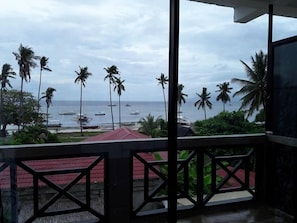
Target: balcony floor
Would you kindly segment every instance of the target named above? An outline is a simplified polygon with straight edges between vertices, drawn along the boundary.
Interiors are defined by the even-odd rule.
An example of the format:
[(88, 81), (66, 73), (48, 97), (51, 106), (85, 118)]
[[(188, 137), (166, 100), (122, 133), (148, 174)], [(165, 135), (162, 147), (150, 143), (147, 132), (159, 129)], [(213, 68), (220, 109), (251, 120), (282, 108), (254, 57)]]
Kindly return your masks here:
[(177, 221), (179, 223), (293, 223), (293, 219), (286, 215), (282, 212), (266, 206), (261, 205), (261, 206), (256, 205), (253, 208), (239, 207), (228, 208), (228, 210), (224, 210), (216, 209), (209, 211), (207, 211), (195, 216), (188, 217), (184, 217), (184, 218)]

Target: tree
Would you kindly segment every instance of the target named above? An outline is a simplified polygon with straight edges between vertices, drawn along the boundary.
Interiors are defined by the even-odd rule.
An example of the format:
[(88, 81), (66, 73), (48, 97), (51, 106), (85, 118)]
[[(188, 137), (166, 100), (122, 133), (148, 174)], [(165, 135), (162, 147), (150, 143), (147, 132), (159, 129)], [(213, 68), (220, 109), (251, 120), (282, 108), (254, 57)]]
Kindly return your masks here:
[[(0, 77), (1, 88), (0, 93), (0, 129), (2, 128), (2, 124), (3, 122), (2, 120), (4, 115), (3, 114), (3, 91), (7, 90), (7, 84), (11, 89), (12, 87), (10, 83), (9, 78), (15, 78), (16, 73), (13, 70), (10, 64), (5, 63), (2, 68), (1, 74)], [(1, 131), (0, 133), (0, 137), (5, 137), (6, 135), (6, 133)]]
[(204, 112), (205, 119), (206, 121), (206, 106), (210, 109), (212, 109), (212, 103), (208, 100), (211, 98), (210, 93), (207, 93), (207, 88), (203, 87), (202, 92), (201, 94), (196, 93), (196, 94), (199, 98), (194, 104), (195, 107), (198, 107), (198, 111), (201, 107), (202, 108)]
[(247, 80), (235, 78), (232, 79), (232, 82), (242, 85), (241, 89), (234, 93), (233, 97), (240, 95), (244, 95), (241, 99), (241, 107), (238, 109), (241, 110), (247, 108), (247, 117), (251, 116), (256, 109), (258, 111), (262, 106), (265, 112), (266, 108), (266, 98), (267, 92), (266, 94), (267, 82), (267, 55), (261, 51), (255, 54), (255, 57), (251, 57), (252, 63), (251, 67), (241, 60), (239, 61), (244, 65), (246, 73), (248, 78)]
[(121, 103), (120, 98), (123, 90), (124, 92), (125, 90), (125, 86), (123, 84), (125, 80), (121, 80), (120, 78), (117, 78), (114, 86), (114, 91), (117, 91), (117, 93), (119, 97), (119, 127), (121, 127)]
[[(41, 87), (42, 71), (44, 70), (52, 72), (50, 71), (53, 71), (49, 68), (47, 64), (48, 64), (48, 59), (50, 58), (45, 57), (44, 55), (42, 58), (41, 56), (40, 63), (40, 78), (39, 82), (38, 95), (38, 103), (40, 100), (40, 95)], [(39, 107), (40, 109), (40, 106)]]
[[(2, 125), (1, 132), (6, 133), (6, 129), (7, 125), (13, 124), (15, 125), (22, 124), (23, 126), (26, 124), (38, 123), (41, 122), (42, 118), (38, 112), (37, 107), (38, 107), (38, 103), (31, 93), (27, 92), (22, 92), (15, 90), (8, 90), (3, 92), (3, 110), (2, 121), (3, 121)], [(19, 100), (21, 93), (23, 96), (23, 117), (22, 122), (20, 122), (18, 113), (19, 105)]]
[(160, 116), (159, 116), (155, 119), (156, 118), (152, 115), (150, 114), (145, 118), (141, 118), (139, 122), (140, 126), (141, 127), (137, 130), (140, 132), (149, 136), (153, 137), (157, 137), (159, 134), (161, 130), (161, 126), (162, 120)]
[[(48, 87), (46, 91), (46, 92), (41, 93), (45, 95), (44, 96), (40, 98), (43, 99), (44, 97), (47, 105), (46, 115), (47, 129), (48, 127), (48, 119), (49, 113), (48, 115), (48, 110), (51, 104), (52, 104), (53, 92), (57, 90), (56, 89), (49, 87)], [(39, 99), (38, 102), (39, 104)]]
[(82, 114), (82, 87), (85, 87), (85, 83), (87, 79), (90, 75), (93, 75), (89, 72), (88, 71), (88, 67), (79, 67), (80, 70), (79, 71), (75, 71), (75, 72), (77, 75), (77, 76), (74, 82), (77, 83), (81, 82), (80, 95), (80, 112), (79, 117), (80, 125), (81, 135), (83, 135), (82, 130), (82, 122), (81, 118)]
[(215, 92), (219, 92), (219, 94), (216, 99), (218, 101), (220, 101), (221, 100), (223, 104), (223, 112), (225, 112), (225, 105), (229, 100), (230, 102), (230, 98), (229, 94), (233, 88), (229, 87), (229, 82), (225, 82), (221, 84), (219, 84), (216, 86), (220, 89)]
[(120, 75), (119, 74), (118, 68), (114, 65), (110, 66), (112, 67), (108, 67), (104, 68), (107, 73), (108, 74), (104, 77), (104, 81), (108, 79), (109, 81), (109, 94), (110, 104), (109, 104), (111, 111), (112, 123), (112, 127), (114, 131), (114, 123), (113, 112), (113, 108), (111, 92), (111, 86), (114, 85), (115, 85), (116, 81), (118, 78), (116, 75)]
[(183, 84), (179, 84), (178, 86), (178, 90), (177, 99), (179, 107), (178, 109), (178, 113), (181, 113), (181, 111), (180, 111), (182, 103), (185, 103), (186, 101), (185, 97), (188, 97), (188, 95), (184, 93), (183, 92), (184, 86)]
[(19, 74), (21, 78), (21, 91), (19, 103), (20, 103), (19, 110), (19, 119), (20, 123), (18, 125), (19, 127), (21, 122), (22, 124), (23, 122), (23, 117), (24, 113), (23, 108), (23, 93), (22, 95), (23, 89), (23, 85), (24, 79), (26, 82), (31, 80), (31, 68), (35, 68), (37, 65), (35, 61), (35, 60), (39, 59), (39, 57), (35, 55), (34, 51), (29, 47), (25, 47), (20, 44), (20, 46), (18, 50), (18, 52), (13, 52), (18, 63), (19, 67)]
[(163, 94), (164, 101), (165, 115), (165, 121), (167, 121), (167, 107), (166, 103), (165, 90), (165, 86), (168, 82), (169, 80), (167, 76), (165, 76), (162, 72), (159, 78), (155, 78), (158, 80), (158, 85), (161, 85)]

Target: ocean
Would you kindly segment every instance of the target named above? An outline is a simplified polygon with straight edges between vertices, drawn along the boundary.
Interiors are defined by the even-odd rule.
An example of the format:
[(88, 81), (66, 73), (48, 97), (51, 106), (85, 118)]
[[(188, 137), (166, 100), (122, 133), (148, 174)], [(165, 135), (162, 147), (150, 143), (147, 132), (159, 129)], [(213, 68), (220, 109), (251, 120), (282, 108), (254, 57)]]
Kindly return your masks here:
[[(165, 119), (164, 102), (148, 102), (126, 101), (121, 101), (121, 122), (123, 123), (138, 122), (142, 118), (146, 118), (150, 114), (156, 118), (159, 117)], [(49, 108), (49, 124), (56, 124), (61, 123), (63, 127), (79, 127), (80, 125), (76, 118), (80, 110), (80, 101), (64, 101), (54, 100)], [(109, 101), (83, 101), (82, 114), (88, 117), (88, 121), (85, 125), (99, 125), (97, 126), (110, 125), (112, 122)], [(181, 106), (181, 115), (188, 119), (189, 121), (193, 122), (197, 120), (204, 120), (204, 113), (202, 109), (198, 110), (194, 105), (194, 101), (189, 101)], [(206, 111), (207, 118), (213, 117), (223, 110), (223, 104), (220, 102), (213, 102), (213, 106), (212, 109), (207, 108)], [(113, 101), (113, 105), (114, 122), (119, 123), (119, 106), (117, 101)], [(239, 103), (236, 104), (226, 103), (226, 111), (237, 111), (240, 105)], [(41, 106), (41, 112), (46, 113), (46, 105), (44, 102)], [(61, 113), (74, 113), (71, 115), (66, 115)]]

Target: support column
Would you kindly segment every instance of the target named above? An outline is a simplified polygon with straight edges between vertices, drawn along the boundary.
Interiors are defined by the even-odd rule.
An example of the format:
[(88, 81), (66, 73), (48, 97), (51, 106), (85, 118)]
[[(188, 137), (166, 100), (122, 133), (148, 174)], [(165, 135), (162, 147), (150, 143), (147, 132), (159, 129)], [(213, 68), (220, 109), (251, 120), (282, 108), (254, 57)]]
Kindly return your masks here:
[(168, 185), (168, 222), (173, 223), (177, 222), (177, 216), (176, 212), (177, 206), (177, 148), (177, 105), (178, 83), (178, 67), (179, 59), (178, 61), (179, 47), (179, 0), (170, 0), (170, 13), (169, 48), (169, 95), (168, 122)]

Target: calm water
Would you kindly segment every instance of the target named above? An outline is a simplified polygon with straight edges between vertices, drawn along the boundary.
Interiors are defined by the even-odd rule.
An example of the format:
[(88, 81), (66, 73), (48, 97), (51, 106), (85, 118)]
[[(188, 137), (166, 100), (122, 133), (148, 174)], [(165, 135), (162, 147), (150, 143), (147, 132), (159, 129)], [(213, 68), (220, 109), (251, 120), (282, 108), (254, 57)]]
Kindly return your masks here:
[[(132, 102), (123, 101), (121, 104), (121, 122), (138, 122), (142, 117), (146, 118), (147, 115), (151, 114), (156, 118), (159, 116), (163, 118), (165, 114), (164, 109), (164, 102)], [(49, 109), (49, 123), (61, 123), (63, 127), (79, 127), (79, 122), (77, 122), (76, 118), (76, 114), (79, 114), (79, 101), (53, 101), (53, 103)], [(110, 109), (109, 102), (105, 101), (83, 101), (82, 113), (89, 118), (87, 125), (105, 125), (111, 123), (111, 114)], [(184, 116), (192, 122), (199, 120), (204, 120), (204, 114), (202, 109), (198, 110), (197, 107), (194, 107), (194, 102), (187, 102), (181, 106), (181, 111), (183, 116)], [(212, 117), (216, 115), (223, 110), (223, 105), (219, 102), (214, 102), (211, 110), (207, 108), (207, 118)], [(112, 102), (117, 106), (113, 106), (114, 122), (117, 123), (119, 122), (119, 109), (118, 102)], [(239, 104), (226, 104), (226, 111), (234, 111), (239, 108)], [(62, 115), (59, 113), (64, 113), (66, 112), (74, 112), (75, 115)], [(46, 113), (46, 108), (45, 104), (42, 104), (42, 112)], [(136, 115), (130, 114), (136, 111), (140, 113)], [(106, 113), (102, 116), (95, 115), (99, 113)]]

